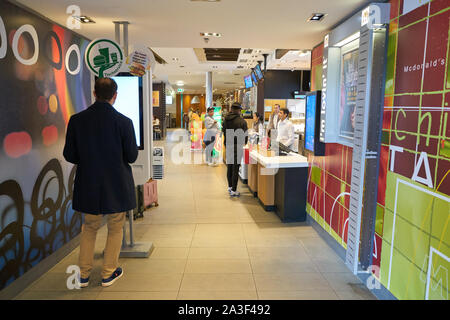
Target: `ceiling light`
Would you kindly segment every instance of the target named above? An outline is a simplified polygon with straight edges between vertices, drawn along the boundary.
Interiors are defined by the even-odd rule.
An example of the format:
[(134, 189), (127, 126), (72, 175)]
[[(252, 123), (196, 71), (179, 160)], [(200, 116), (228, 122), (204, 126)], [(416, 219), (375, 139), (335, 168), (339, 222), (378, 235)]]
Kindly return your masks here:
[(200, 36), (205, 37), (220, 37), (223, 36), (219, 33), (202, 32), (201, 32), (200, 31)]
[(182, 68), (186, 67), (183, 65), (178, 66), (181, 68)]
[(96, 22), (89, 17), (87, 16), (74, 16), (74, 18), (78, 20), (82, 23), (94, 23)]
[(307, 19), (307, 21), (320, 21), (328, 14), (322, 13), (313, 13), (310, 18)]
[(174, 61), (177, 62), (179, 61), (179, 58), (175, 57), (171, 59)]

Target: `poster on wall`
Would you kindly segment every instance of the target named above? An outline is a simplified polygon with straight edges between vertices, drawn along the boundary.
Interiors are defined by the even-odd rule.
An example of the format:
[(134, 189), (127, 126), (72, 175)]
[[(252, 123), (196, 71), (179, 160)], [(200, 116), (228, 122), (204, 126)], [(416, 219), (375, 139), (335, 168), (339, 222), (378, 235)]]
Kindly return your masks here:
[(0, 97), (0, 155), (0, 291), (79, 234), (81, 230), (81, 215), (75, 214), (72, 208), (72, 194), (75, 175), (74, 166), (64, 161), (62, 155), (65, 139), (66, 127), (71, 115), (87, 108), (91, 103), (90, 73), (83, 59), (89, 40), (33, 14), (6, 1), (0, 1)]
[(159, 93), (161, 92), (157, 91), (153, 91), (152, 95), (153, 99), (153, 107), (160, 107), (160, 98)]
[(355, 112), (357, 89), (357, 79), (358, 75), (357, 71), (358, 65), (358, 50), (354, 50), (344, 54), (342, 57), (341, 68), (340, 99), (339, 118), (339, 134), (343, 137), (353, 139), (355, 123)]

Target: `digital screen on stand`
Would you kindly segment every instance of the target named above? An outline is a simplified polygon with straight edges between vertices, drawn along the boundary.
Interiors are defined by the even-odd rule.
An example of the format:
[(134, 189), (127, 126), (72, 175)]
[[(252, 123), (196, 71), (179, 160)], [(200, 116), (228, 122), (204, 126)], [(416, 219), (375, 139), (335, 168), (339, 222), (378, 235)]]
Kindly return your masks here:
[(256, 75), (260, 81), (261, 80), (263, 79), (263, 76), (260, 65), (258, 63), (255, 67), (255, 71)]
[(247, 75), (249, 76), (244, 77), (245, 87), (247, 89), (253, 87), (253, 85), (251, 75)]
[(316, 111), (316, 95), (310, 95), (306, 97), (306, 113), (305, 136), (305, 149), (314, 152), (315, 133)]
[(258, 81), (256, 76), (254, 72), (251, 73), (251, 74), (254, 84), (257, 85)]
[(117, 92), (117, 98), (113, 106), (116, 110), (127, 117), (132, 120), (136, 138), (136, 142), (139, 148), (143, 150), (143, 118), (142, 114), (143, 110), (142, 103), (142, 79), (136, 76), (116, 76), (111, 78), (116, 82), (118, 87)]

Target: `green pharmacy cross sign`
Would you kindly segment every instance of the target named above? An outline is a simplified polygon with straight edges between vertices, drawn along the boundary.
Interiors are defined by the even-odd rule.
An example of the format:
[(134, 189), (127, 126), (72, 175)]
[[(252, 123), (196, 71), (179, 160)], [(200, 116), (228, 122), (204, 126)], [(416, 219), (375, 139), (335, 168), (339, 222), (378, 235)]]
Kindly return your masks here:
[(115, 42), (111, 40), (107, 39), (96, 39), (91, 42), (88, 46), (86, 50), (85, 59), (86, 64), (92, 73), (100, 78), (107, 77), (111, 77), (115, 75), (119, 72), (122, 65), (124, 59), (124, 55), (119, 45)]

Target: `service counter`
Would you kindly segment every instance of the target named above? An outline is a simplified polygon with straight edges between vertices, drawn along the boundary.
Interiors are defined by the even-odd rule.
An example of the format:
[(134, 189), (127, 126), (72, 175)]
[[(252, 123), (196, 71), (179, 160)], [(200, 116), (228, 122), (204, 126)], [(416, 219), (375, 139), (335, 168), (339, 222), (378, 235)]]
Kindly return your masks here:
[(284, 156), (277, 156), (273, 151), (255, 150), (250, 151), (250, 162), (248, 170), (248, 185), (251, 192), (256, 195), (266, 211), (275, 211), (283, 222), (298, 222), (306, 220), (306, 199), (307, 191), (308, 163), (307, 158), (297, 154), (291, 154)]

